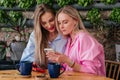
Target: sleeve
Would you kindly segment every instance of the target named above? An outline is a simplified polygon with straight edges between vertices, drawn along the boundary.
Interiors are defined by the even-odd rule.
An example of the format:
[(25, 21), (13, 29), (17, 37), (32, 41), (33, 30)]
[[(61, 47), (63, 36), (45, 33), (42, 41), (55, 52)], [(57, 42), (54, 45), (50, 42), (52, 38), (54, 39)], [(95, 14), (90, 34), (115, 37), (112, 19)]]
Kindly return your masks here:
[(102, 45), (96, 40), (91, 36), (86, 35), (81, 38), (83, 39), (80, 39), (79, 46), (80, 48), (78, 54), (79, 57), (78, 60), (79, 63), (81, 68), (80, 67), (80, 72), (84, 72), (96, 74), (102, 74), (102, 72), (100, 72), (105, 70), (101, 69), (102, 67), (103, 69), (102, 65), (104, 65), (104, 51)]
[(34, 60), (34, 56), (35, 48), (34, 37), (34, 33), (33, 31), (30, 35), (30, 37), (26, 47), (24, 50), (20, 61), (29, 61), (33, 62)]

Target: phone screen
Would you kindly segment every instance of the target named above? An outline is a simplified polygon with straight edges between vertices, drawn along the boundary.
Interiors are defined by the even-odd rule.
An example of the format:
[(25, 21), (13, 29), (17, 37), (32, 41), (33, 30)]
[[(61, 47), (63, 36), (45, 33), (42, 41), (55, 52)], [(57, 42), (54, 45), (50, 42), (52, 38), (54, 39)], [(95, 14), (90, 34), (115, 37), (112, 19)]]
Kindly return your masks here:
[(47, 53), (48, 52), (53, 52), (55, 51), (51, 48), (46, 48), (43, 50)]

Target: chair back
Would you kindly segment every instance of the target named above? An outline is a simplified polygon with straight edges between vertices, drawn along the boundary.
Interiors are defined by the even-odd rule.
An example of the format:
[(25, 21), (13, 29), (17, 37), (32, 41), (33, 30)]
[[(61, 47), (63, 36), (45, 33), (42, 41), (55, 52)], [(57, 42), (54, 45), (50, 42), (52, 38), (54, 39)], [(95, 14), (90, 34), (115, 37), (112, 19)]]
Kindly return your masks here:
[(120, 80), (120, 62), (113, 61), (107, 60), (105, 60), (106, 74), (106, 76), (112, 78), (116, 80)]

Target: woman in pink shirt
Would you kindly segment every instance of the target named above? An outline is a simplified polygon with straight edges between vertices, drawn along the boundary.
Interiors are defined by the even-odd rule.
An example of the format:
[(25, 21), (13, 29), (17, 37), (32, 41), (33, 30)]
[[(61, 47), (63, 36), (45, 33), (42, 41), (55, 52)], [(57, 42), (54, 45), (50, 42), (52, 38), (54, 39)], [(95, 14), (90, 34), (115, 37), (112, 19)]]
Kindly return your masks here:
[(105, 76), (105, 66), (104, 51), (103, 46), (92, 36), (90, 34), (85, 28), (81, 19), (78, 11), (74, 8), (70, 6), (65, 6), (58, 11), (56, 15), (56, 23), (58, 31), (66, 37), (68, 38), (68, 42), (66, 46), (67, 46), (66, 49), (65, 54), (61, 54), (57, 52), (54, 54), (53, 52), (49, 52), (49, 54), (47, 54), (48, 59), (54, 62), (61, 63), (66, 67), (66, 70), (69, 70), (83, 72), (90, 73), (98, 75)]

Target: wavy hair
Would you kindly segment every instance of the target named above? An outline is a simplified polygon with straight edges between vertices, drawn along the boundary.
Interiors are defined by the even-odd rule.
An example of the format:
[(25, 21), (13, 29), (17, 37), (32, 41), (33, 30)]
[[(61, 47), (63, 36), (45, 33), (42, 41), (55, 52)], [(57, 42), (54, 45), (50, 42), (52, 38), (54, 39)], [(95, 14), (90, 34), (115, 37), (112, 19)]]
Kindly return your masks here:
[(55, 14), (55, 13), (51, 7), (45, 4), (40, 4), (42, 5), (38, 5), (35, 10), (34, 15), (34, 28), (35, 42), (35, 61), (38, 65), (39, 63), (39, 66), (43, 68), (47, 67), (47, 60), (45, 56), (44, 48), (47, 47), (48, 47), (48, 36), (49, 32), (42, 27), (40, 17), (41, 19), (41, 17), (45, 12), (49, 12), (53, 14), (54, 16)]

